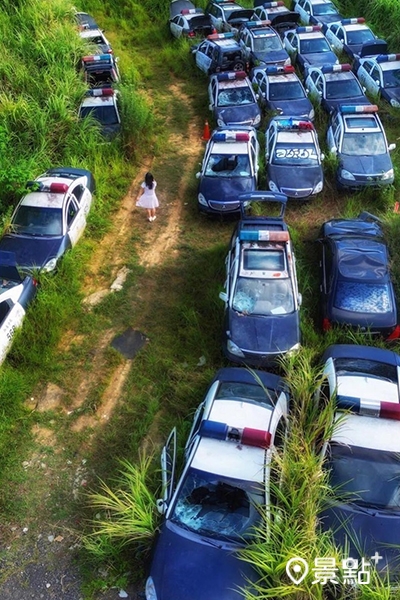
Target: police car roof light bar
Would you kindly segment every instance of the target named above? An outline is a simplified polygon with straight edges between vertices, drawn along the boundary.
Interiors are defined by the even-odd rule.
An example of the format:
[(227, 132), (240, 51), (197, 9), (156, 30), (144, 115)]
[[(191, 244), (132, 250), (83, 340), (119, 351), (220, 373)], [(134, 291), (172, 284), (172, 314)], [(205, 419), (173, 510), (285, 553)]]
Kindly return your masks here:
[(347, 25), (360, 24), (365, 23), (365, 19), (364, 17), (361, 17), (357, 18), (349, 18), (341, 20), (341, 24), (343, 25)]
[(283, 242), (288, 242), (290, 239), (289, 232), (287, 231), (267, 230), (239, 230), (239, 239), (242, 241), (260, 241)]
[(378, 112), (379, 109), (377, 105), (340, 105), (339, 108), (340, 112), (345, 113), (343, 114), (365, 113), (373, 113)]
[(101, 54), (99, 55), (88, 55), (83, 57), (82, 60), (84, 62), (97, 62), (102, 61), (110, 63), (112, 62), (112, 56), (109, 54)]
[(50, 194), (51, 193), (66, 193), (68, 190), (69, 186), (65, 183), (56, 182), (52, 182), (49, 187)]
[(310, 33), (316, 31), (321, 31), (322, 29), (323, 28), (319, 25), (314, 25), (316, 26), (301, 26), (296, 28), (296, 32), (299, 33)]
[(274, 66), (269, 66), (265, 68), (265, 72), (270, 75), (273, 74), (280, 74), (295, 73), (295, 69), (292, 65), (288, 66), (284, 66), (272, 65)]
[(95, 97), (104, 96), (108, 97), (113, 96), (115, 92), (112, 88), (92, 88), (94, 89), (87, 90), (86, 95), (89, 96)]
[(228, 72), (229, 71), (225, 72), (217, 73), (217, 80), (219, 81), (236, 80), (241, 80), (246, 78), (248, 74), (244, 71), (240, 71)]
[(278, 7), (285, 6), (284, 2), (283, 0), (279, 0), (275, 2), (268, 2), (263, 4), (263, 8), (273, 8)]
[(266, 449), (271, 445), (271, 435), (268, 431), (251, 428), (239, 428), (226, 425), (228, 424), (207, 420), (203, 420), (200, 427), (199, 432), (200, 436), (207, 437), (223, 441), (229, 441), (234, 443), (258, 447)]
[(224, 132), (218, 132), (218, 131), (212, 134), (212, 140), (216, 142), (222, 142), (237, 141), (248, 142), (250, 138), (249, 133), (245, 132), (237, 132), (233, 131), (233, 132), (228, 131)]
[(376, 61), (380, 63), (385, 62), (399, 61), (400, 59), (400, 54), (381, 54), (376, 57)]
[(262, 21), (249, 21), (245, 23), (243, 25), (249, 29), (266, 27), (271, 25), (271, 21), (269, 20), (264, 20)]
[(352, 71), (351, 70), (351, 65), (349, 64), (335, 64), (333, 65), (323, 65), (321, 69), (323, 73), (344, 72)]
[(207, 39), (212, 40), (227, 39), (231, 39), (235, 37), (235, 34), (232, 32), (229, 32), (225, 33), (218, 33), (207, 36)]
[(382, 402), (359, 398), (338, 395), (336, 399), (337, 407), (339, 409), (351, 411), (350, 412), (364, 416), (368, 416), (380, 418), (385, 418), (395, 420), (400, 420), (400, 404), (396, 403), (381, 401)]

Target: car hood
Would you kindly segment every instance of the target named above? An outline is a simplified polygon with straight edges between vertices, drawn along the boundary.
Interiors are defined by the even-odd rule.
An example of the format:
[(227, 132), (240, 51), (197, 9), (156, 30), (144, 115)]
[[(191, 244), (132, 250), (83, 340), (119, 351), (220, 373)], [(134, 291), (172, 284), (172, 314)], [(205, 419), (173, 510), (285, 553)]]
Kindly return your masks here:
[(21, 236), (5, 235), (0, 241), (0, 250), (4, 250), (14, 252), (16, 263), (22, 268), (41, 268), (52, 258), (57, 257), (63, 241), (63, 237), (41, 237)]
[(224, 107), (216, 108), (215, 111), (215, 115), (216, 119), (221, 118), (226, 125), (234, 124), (238, 124), (248, 122), (253, 122), (256, 116), (260, 114), (260, 110), (258, 104), (254, 103), (250, 104), (241, 106)]
[(285, 100), (269, 101), (268, 104), (270, 110), (275, 110), (279, 114), (294, 116), (306, 116), (308, 117), (313, 107), (309, 99), (305, 98), (302, 98), (297, 100)]
[(341, 167), (354, 174), (378, 175), (391, 169), (392, 167), (392, 162), (389, 154), (366, 156), (368, 155), (360, 156), (349, 156), (341, 154), (340, 157), (340, 161)]
[(377, 551), (382, 557), (377, 566), (378, 571), (385, 573), (386, 566), (390, 566), (390, 573), (398, 579), (400, 575), (400, 553), (399, 548), (400, 526), (400, 513), (381, 512), (371, 509), (364, 509), (352, 504), (341, 504), (335, 507), (329, 507), (319, 515), (323, 530), (332, 529), (335, 541), (339, 545), (346, 548), (346, 557), (365, 557), (368, 561)]
[(254, 60), (264, 64), (273, 65), (277, 63), (281, 63), (288, 59), (288, 55), (286, 50), (282, 49), (281, 50), (266, 52), (252, 52), (253, 61)]
[(205, 176), (200, 179), (199, 192), (203, 194), (207, 201), (212, 200), (229, 203), (230, 202), (238, 202), (238, 198), (239, 194), (249, 192), (255, 189), (256, 186), (254, 177), (235, 177), (231, 178), (223, 177), (209, 177)]
[[(315, 166), (294, 168), (287, 165), (278, 165), (268, 164), (267, 171), (268, 179), (273, 181), (277, 186), (281, 192), (291, 197), (301, 198), (310, 195), (316, 186), (323, 178), (323, 171), (320, 165)], [(288, 193), (288, 190), (297, 190), (297, 194)]]
[(321, 66), (327, 64), (332, 65), (337, 63), (337, 59), (336, 55), (332, 52), (314, 53), (298, 55), (299, 60), (303, 59), (304, 65)]
[(245, 9), (241, 10), (237, 10), (233, 12), (231, 16), (227, 19), (227, 23), (231, 26), (235, 26), (240, 25), (246, 22), (251, 20), (251, 18), (253, 15), (253, 9)]
[(232, 550), (211, 545), (197, 536), (168, 524), (164, 524), (161, 528), (154, 552), (150, 574), (154, 582), (158, 600), (241, 600), (243, 597), (238, 588), (245, 586), (248, 579), (254, 581), (258, 578), (253, 568), (247, 563), (239, 559)]
[(230, 332), (230, 339), (242, 349), (245, 351), (250, 351), (267, 354), (269, 353), (273, 354), (286, 352), (296, 344), (300, 342), (299, 317), (298, 311), (284, 315), (270, 315), (266, 316), (254, 315), (245, 315), (229, 308), (229, 319), (228, 328)]
[(376, 39), (363, 44), (360, 50), (359, 57), (372, 56), (382, 54), (387, 54), (388, 50), (387, 41), (380, 39)]
[(389, 104), (392, 99), (398, 101), (396, 102), (400, 102), (400, 86), (396, 87), (390, 88), (381, 88), (381, 95), (389, 102)]

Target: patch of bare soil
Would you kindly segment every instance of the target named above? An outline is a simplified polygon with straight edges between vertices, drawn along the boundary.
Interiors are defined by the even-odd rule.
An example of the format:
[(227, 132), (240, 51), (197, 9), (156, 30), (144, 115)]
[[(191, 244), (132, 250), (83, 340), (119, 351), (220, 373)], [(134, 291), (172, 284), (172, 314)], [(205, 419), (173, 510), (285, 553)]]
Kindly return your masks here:
[[(72, 485), (71, 503), (86, 483), (85, 465), (79, 456), (72, 461), (66, 460), (60, 443), (53, 429), (37, 425), (34, 431), (39, 448), (51, 449), (56, 462), (51, 468), (33, 457), (25, 457), (26, 468), (38, 469), (38, 476), (48, 478), (49, 486), (41, 486), (44, 498), (35, 498), (40, 521), (31, 532), (24, 524), (14, 524), (6, 531), (1, 532), (0, 547), (0, 600), (82, 600), (81, 583), (78, 569), (73, 560), (77, 541), (65, 522), (49, 523), (43, 513), (50, 486), (65, 485), (65, 481), (59, 478), (66, 472)], [(135, 199), (145, 171), (151, 169), (153, 160), (149, 159), (143, 164), (143, 170), (134, 180), (113, 217), (112, 227), (97, 247), (91, 261), (85, 283), (89, 310), (91, 304), (113, 292), (112, 284), (120, 275), (120, 284), (125, 283), (121, 272), (127, 252), (126, 246), (130, 231), (141, 218), (147, 229), (145, 240), (137, 250), (140, 263), (146, 267), (153, 267), (167, 260), (176, 249), (180, 225), (182, 201), (188, 183), (182, 175), (173, 198), (169, 198), (162, 189), (159, 194), (160, 206), (157, 219), (153, 224), (146, 223), (144, 211), (136, 208)], [(91, 351), (92, 360), (90, 374), (71, 372), (71, 378), (79, 378), (72, 404), (65, 406), (66, 391), (52, 383), (48, 383), (43, 392), (28, 402), (32, 410), (38, 410), (45, 415), (54, 412), (76, 411), (85, 404), (94, 382), (100, 379), (106, 358), (104, 354), (116, 332), (109, 329), (102, 336), (96, 348)], [(115, 368), (94, 414), (81, 416), (71, 422), (71, 429), (85, 434), (85, 450), (94, 432), (98, 437), (103, 425), (108, 422), (119, 399), (132, 364), (132, 360), (123, 360)], [(198, 157), (202, 142), (199, 133), (199, 127), (194, 114), (185, 137), (173, 134), (168, 147), (189, 149), (189, 155), (185, 152), (187, 166), (186, 173), (190, 173)], [(112, 589), (99, 595), (104, 600), (113, 600), (119, 598), (138, 599), (143, 597), (140, 592), (132, 588), (124, 590)], [(190, 99), (186, 98), (179, 85), (173, 83), (168, 92), (183, 103), (186, 111), (191, 111)], [(153, 286), (139, 284), (136, 293), (145, 306), (153, 291)], [(157, 417), (143, 444), (144, 449), (151, 449), (157, 439)], [(81, 338), (81, 333), (67, 331), (60, 347), (68, 347)], [(111, 273), (110, 281), (103, 273)]]

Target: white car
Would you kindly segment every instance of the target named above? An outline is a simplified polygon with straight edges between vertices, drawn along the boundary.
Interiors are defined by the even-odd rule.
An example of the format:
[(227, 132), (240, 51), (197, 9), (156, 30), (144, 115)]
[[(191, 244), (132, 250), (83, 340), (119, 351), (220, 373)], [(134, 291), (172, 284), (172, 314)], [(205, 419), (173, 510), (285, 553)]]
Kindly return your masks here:
[(321, 25), (329, 23), (334, 21), (338, 21), (342, 19), (342, 15), (339, 14), (334, 4), (329, 0), (296, 0), (294, 4), (293, 10), (298, 13), (303, 24), (308, 25), (308, 24)]
[(100, 126), (101, 132), (105, 138), (110, 139), (119, 132), (121, 125), (121, 120), (118, 107), (118, 91), (111, 88), (95, 88), (87, 91), (86, 95), (81, 104), (79, 110), (79, 118), (83, 119), (89, 117), (93, 118)]
[(334, 50), (339, 54), (343, 52), (347, 54), (352, 59), (356, 56), (360, 55), (363, 45), (372, 42), (377, 38), (370, 28), (365, 24), (365, 19), (362, 17), (356, 18), (343, 19), (342, 21), (330, 23), (323, 26), (323, 32)]
[(355, 62), (353, 68), (359, 80), (369, 94), (375, 97), (381, 96), (391, 104), (394, 108), (400, 108), (400, 54), (382, 54), (375, 57), (358, 58)]

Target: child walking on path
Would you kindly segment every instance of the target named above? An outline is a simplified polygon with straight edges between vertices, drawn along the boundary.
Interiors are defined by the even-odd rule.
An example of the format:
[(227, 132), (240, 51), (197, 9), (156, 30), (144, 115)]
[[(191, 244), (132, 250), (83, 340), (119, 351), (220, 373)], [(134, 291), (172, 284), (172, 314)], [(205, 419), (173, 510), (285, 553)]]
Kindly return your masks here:
[(156, 219), (156, 209), (159, 205), (158, 199), (155, 193), (155, 189), (157, 185), (157, 183), (154, 179), (153, 175), (150, 172), (146, 173), (144, 182), (141, 185), (142, 190), (142, 194), (137, 197), (136, 206), (144, 208), (147, 210), (148, 221), (151, 222)]

